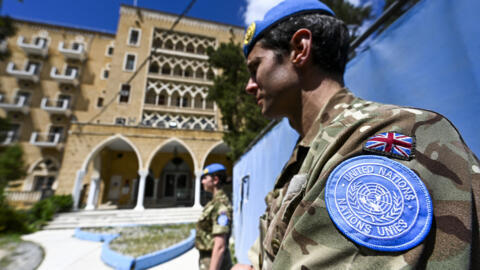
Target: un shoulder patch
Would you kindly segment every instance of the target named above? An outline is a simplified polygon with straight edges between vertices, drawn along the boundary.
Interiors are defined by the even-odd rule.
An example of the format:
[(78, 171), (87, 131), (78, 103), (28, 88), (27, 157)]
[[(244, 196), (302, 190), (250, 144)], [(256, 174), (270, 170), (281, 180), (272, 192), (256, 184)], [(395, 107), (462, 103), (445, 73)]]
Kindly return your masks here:
[(357, 244), (379, 251), (403, 251), (417, 246), (428, 234), (431, 226), (433, 213), (431, 198), (424, 184), (412, 170), (398, 162), (381, 156), (365, 155), (346, 160), (336, 167), (327, 180), (326, 189), (326, 204), (329, 215), (339, 230), (346, 236)]
[(227, 215), (226, 213), (222, 213), (218, 216), (217, 220), (217, 224), (221, 226), (227, 226), (229, 224), (229, 220)]

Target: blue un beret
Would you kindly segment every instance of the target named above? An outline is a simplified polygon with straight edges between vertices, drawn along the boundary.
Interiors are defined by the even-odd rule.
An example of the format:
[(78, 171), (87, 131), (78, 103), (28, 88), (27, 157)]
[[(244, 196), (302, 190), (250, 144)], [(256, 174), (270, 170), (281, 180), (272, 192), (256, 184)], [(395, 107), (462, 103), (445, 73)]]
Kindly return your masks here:
[(223, 164), (216, 163), (212, 163), (204, 168), (202, 176), (206, 175), (207, 174), (211, 174), (217, 172), (226, 170), (225, 166), (221, 165)]
[(306, 13), (323, 12), (335, 16), (334, 12), (329, 7), (317, 0), (285, 0), (269, 10), (264, 16), (263, 20), (253, 22), (246, 30), (243, 49), (245, 57), (248, 57), (248, 55), (259, 38), (264, 32), (279, 23), (287, 19), (291, 16)]

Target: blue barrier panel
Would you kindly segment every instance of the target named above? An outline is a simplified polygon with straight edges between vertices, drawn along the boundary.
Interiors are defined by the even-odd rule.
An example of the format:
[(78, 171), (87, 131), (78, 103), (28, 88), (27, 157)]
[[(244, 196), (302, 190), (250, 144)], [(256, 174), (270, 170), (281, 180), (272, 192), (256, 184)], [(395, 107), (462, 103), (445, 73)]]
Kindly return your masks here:
[(240, 263), (249, 263), (247, 252), (250, 247), (258, 236), (259, 217), (264, 211), (266, 206), (264, 200), (265, 196), (273, 187), (275, 179), (290, 156), (296, 141), (298, 138), (298, 133), (289, 126), (287, 119), (284, 119), (278, 124), (268, 133), (249, 151), (241, 157), (239, 161), (235, 164), (233, 171), (233, 205), (234, 211), (233, 226), (233, 230), (235, 241), (235, 255)]
[(476, 118), (480, 113), (480, 30), (477, 13), (480, 8), (480, 0), (425, 0), (420, 2), (369, 44), (367, 50), (362, 52), (348, 64), (345, 76), (346, 85), (359, 97), (384, 103), (403, 105), (433, 110), (447, 117), (458, 129), (469, 147), (478, 155), (480, 154), (480, 121)]

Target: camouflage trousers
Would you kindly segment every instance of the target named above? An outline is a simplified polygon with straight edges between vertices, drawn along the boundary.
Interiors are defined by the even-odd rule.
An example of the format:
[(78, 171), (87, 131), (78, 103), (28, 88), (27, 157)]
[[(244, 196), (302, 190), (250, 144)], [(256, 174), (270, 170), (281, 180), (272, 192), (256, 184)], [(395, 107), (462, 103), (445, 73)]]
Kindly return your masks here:
[[(209, 251), (198, 251), (200, 252), (199, 265), (199, 269), (202, 270), (208, 270), (210, 266), (211, 256), (211, 252)], [(220, 269), (221, 270), (227, 270), (231, 269), (232, 265), (232, 263), (229, 249), (225, 249), (224, 255)]]

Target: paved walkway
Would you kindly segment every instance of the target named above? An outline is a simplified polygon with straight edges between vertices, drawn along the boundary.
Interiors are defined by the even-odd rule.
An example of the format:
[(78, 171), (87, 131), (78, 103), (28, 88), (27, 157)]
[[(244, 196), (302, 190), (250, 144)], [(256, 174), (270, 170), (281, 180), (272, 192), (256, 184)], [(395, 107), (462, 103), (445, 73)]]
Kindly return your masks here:
[[(44, 248), (45, 253), (45, 257), (38, 270), (62, 270), (66, 269), (71, 270), (82, 269), (108, 270), (112, 269), (101, 260), (101, 242), (94, 242), (82, 240), (73, 237), (74, 229), (68, 229), (66, 230), (47, 230), (39, 231), (35, 233), (23, 236), (22, 239), (38, 243)], [(150, 269), (175, 270), (187, 269), (198, 270), (198, 253), (194, 248), (183, 255), (171, 261)]]

